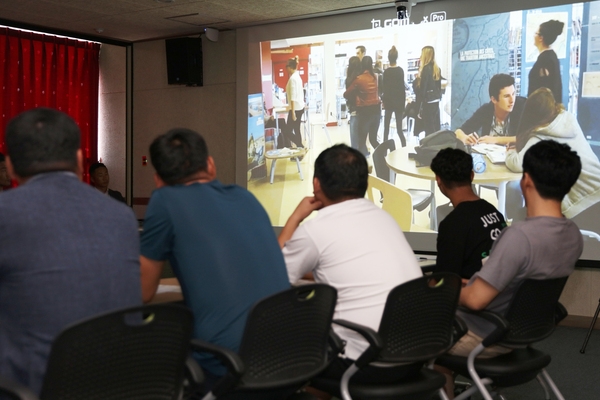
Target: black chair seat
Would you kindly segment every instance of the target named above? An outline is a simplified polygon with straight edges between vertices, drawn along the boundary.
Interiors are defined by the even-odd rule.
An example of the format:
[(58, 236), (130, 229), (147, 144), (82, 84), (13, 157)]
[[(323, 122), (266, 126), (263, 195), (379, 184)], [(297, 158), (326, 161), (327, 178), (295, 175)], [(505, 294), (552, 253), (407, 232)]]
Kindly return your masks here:
[[(551, 356), (533, 348), (529, 347), (522, 349), (515, 349), (510, 353), (491, 358), (475, 360), (475, 367), (478, 373), (481, 378), (488, 377), (493, 379), (495, 386), (506, 387), (518, 385), (529, 381), (537, 376), (537, 374), (551, 362)], [(464, 376), (470, 376), (467, 367), (466, 357), (443, 355), (436, 360), (436, 363), (452, 370)]]
[[(403, 399), (419, 400), (420, 399), (430, 399), (445, 384), (445, 376), (435, 371), (426, 369), (422, 369), (416, 375), (412, 375), (409, 379), (403, 380), (396, 383), (375, 384), (359, 383), (354, 383), (350, 382), (349, 389), (353, 400), (358, 400), (362, 399), (366, 400)], [(340, 382), (332, 379), (316, 378), (311, 381), (311, 385), (332, 394), (340, 397)]]

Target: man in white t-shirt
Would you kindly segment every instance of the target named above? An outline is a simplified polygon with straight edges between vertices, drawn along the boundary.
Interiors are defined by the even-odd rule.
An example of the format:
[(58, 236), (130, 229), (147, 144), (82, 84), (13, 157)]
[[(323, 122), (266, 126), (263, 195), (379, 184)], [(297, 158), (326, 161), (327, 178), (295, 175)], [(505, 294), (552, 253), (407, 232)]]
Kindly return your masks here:
[[(282, 247), (290, 282), (294, 283), (311, 272), (316, 282), (329, 284), (338, 290), (338, 298), (334, 318), (347, 320), (378, 330), (387, 296), (394, 287), (423, 275), (415, 256), (400, 228), (392, 217), (364, 197), (368, 184), (368, 169), (365, 157), (358, 151), (343, 144), (338, 144), (322, 152), (316, 160), (313, 182), (314, 196), (304, 198), (289, 218), (279, 237), (279, 242)], [(339, 378), (348, 367), (368, 346), (366, 341), (356, 333), (334, 325), (335, 332), (346, 342), (345, 357), (333, 362), (325, 372), (325, 376)], [(353, 381), (392, 380), (397, 379), (392, 368), (384, 368), (384, 372), (373, 372), (374, 367), (369, 367), (353, 376)], [(317, 217), (300, 225), (312, 212), (320, 209)]]
[(302, 138), (300, 130), (301, 119), (305, 108), (303, 84), (302, 80), (298, 71), (298, 58), (292, 58), (288, 60), (286, 68), (289, 75), (289, 79), (286, 86), (286, 91), (288, 107), (288, 117), (285, 132), (283, 132), (284, 136), (285, 145), (291, 148), (290, 142), (294, 143), (297, 147), (301, 148), (303, 147)]

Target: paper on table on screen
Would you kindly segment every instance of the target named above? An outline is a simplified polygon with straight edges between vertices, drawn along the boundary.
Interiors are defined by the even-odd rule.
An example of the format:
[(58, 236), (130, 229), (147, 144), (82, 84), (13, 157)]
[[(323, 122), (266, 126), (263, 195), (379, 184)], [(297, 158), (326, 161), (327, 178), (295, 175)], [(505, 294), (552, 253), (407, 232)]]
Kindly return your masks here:
[(492, 144), (477, 144), (472, 146), (472, 151), (482, 154), (486, 155), (491, 162), (495, 164), (500, 164), (505, 163), (506, 154), (506, 150), (505, 146)]

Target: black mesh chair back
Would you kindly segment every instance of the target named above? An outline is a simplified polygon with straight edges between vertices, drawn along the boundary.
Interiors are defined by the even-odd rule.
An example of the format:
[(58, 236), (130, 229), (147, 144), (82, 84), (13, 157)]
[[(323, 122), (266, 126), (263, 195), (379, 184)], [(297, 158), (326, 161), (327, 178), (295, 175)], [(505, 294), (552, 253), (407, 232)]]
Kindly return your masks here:
[(185, 361), (189, 351), (189, 342), (192, 336), (193, 318), (191, 311), (182, 306), (165, 304), (139, 307), (112, 312), (85, 320), (67, 328), (57, 337), (52, 347), (42, 391), (40, 397), (44, 400), (88, 400), (137, 399), (142, 400), (161, 399), (179, 399), (183, 382)]
[(246, 367), (242, 380), (242, 386), (247, 389), (260, 389), (291, 385), (304, 382), (323, 370), (327, 364), (327, 343), (338, 292), (331, 286), (320, 284), (310, 284), (290, 289), (261, 300), (252, 309), (249, 315), (239, 353)]
[(430, 360), (447, 351), (453, 344), (452, 331), (461, 288), (461, 280), (458, 275), (450, 273), (437, 273), (404, 283), (391, 291), (388, 297), (378, 332), (383, 340), (385, 346), (378, 359), (386, 362), (406, 363)]
[(509, 323), (509, 329), (500, 344), (509, 345), (524, 345), (542, 340), (551, 335), (556, 325), (556, 310), (559, 298), (569, 276), (553, 279), (539, 280), (529, 279), (524, 281), (513, 298), (505, 317)]

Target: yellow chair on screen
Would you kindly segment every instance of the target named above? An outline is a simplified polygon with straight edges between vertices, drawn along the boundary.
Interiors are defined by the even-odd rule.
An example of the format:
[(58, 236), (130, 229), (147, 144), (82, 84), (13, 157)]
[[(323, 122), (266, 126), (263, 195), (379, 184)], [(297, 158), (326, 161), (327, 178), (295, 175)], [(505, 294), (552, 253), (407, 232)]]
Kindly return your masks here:
[[(370, 174), (368, 180), (367, 198), (376, 204), (379, 204), (382, 195), (383, 197), (382, 209), (389, 213), (396, 221), (403, 231), (410, 231), (412, 219), (412, 202), (410, 194), (406, 191)], [(381, 196), (374, 194), (374, 190), (379, 191)]]

